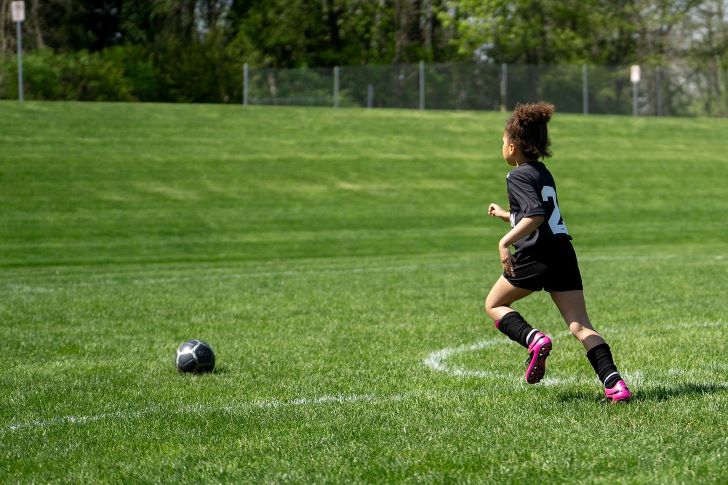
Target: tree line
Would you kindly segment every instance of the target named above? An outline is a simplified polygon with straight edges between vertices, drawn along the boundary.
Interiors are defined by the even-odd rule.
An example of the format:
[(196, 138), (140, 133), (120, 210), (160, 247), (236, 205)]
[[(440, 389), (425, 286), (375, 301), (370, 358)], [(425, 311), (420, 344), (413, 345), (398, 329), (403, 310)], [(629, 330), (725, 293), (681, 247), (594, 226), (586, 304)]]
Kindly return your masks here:
[[(27, 96), (33, 99), (82, 99), (207, 102), (239, 102), (241, 97), (241, 66), (283, 68), (426, 62), (431, 63), (463, 62), (523, 64), (672, 65), (712, 70), (719, 94), (728, 44), (727, 0), (42, 0), (26, 0), (26, 20), (23, 26)], [(15, 26), (10, 17), (10, 0), (0, 0), (0, 97), (15, 96)]]

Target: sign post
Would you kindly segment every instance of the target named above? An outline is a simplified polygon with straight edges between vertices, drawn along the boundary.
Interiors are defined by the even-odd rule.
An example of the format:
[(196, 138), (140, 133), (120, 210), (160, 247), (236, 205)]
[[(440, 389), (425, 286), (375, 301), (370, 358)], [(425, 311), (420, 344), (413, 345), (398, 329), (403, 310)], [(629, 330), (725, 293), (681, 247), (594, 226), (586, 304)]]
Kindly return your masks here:
[(248, 63), (244, 63), (243, 70), (243, 106), (248, 106), (249, 83), (249, 67)]
[(641, 79), (641, 70), (639, 65), (632, 65), (630, 68), (630, 80), (633, 86), (633, 115), (636, 116), (638, 115), (638, 86)]
[(18, 98), (21, 104), (24, 100), (23, 71), (22, 70), (22, 30), (21, 25), (25, 18), (25, 8), (24, 1), (13, 1), (11, 4), (12, 20), (16, 22), (17, 42), (18, 72)]

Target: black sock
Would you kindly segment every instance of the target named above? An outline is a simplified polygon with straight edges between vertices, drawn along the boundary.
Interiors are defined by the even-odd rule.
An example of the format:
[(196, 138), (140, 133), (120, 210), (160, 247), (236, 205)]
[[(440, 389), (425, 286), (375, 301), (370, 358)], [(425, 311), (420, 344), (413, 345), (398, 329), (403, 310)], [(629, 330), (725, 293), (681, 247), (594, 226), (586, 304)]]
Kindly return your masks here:
[(587, 357), (599, 378), (606, 388), (613, 387), (621, 378), (614, 363), (610, 348), (605, 342), (593, 348), (587, 352)]
[(527, 348), (529, 343), (528, 340), (538, 332), (526, 322), (518, 312), (514, 311), (507, 314), (495, 322), (495, 326), (512, 340)]

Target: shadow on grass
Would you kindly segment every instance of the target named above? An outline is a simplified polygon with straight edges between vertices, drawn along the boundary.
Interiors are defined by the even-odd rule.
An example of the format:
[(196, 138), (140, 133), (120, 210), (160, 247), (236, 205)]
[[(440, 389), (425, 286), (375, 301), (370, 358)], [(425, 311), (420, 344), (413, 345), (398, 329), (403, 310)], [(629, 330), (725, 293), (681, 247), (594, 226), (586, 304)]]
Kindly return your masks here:
[(216, 366), (213, 371), (209, 372), (181, 372), (178, 370), (176, 370), (177, 375), (182, 376), (186, 378), (203, 378), (206, 376), (211, 376), (230, 373), (229, 367), (224, 366)]
[(664, 401), (676, 397), (713, 394), (723, 392), (728, 392), (728, 385), (721, 383), (683, 383), (672, 386), (660, 385), (637, 390), (635, 399), (650, 401)]
[[(714, 394), (724, 392), (728, 392), (728, 384), (720, 383), (681, 383), (672, 386), (668, 385), (646, 386), (635, 389), (632, 400), (641, 402), (648, 401), (665, 401), (677, 397), (694, 396)], [(578, 401), (584, 401), (605, 402), (603, 394), (597, 395), (589, 391), (567, 391), (560, 394), (557, 399), (561, 402)]]
[(216, 367), (212, 372), (212, 374), (226, 374), (230, 373), (229, 368), (225, 366), (216, 366)]

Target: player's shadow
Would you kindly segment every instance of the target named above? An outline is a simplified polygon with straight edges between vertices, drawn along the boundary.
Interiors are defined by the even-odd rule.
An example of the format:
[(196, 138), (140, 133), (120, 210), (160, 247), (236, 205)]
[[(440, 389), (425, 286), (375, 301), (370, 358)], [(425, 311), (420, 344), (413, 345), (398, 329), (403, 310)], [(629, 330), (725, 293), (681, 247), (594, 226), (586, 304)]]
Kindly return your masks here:
[(637, 399), (648, 401), (665, 401), (675, 397), (702, 395), (714, 394), (724, 392), (728, 392), (728, 385), (721, 383), (682, 383), (671, 386), (667, 385), (649, 386), (643, 389), (638, 389), (636, 393)]
[[(705, 395), (728, 392), (728, 384), (720, 383), (682, 383), (673, 385), (661, 385), (640, 387), (634, 390), (633, 400), (641, 402), (650, 401), (658, 402), (665, 401), (677, 397)], [(604, 396), (595, 396), (594, 392), (586, 391), (567, 391), (560, 394), (558, 398), (560, 402), (580, 401), (589, 400), (600, 402), (604, 402)]]

